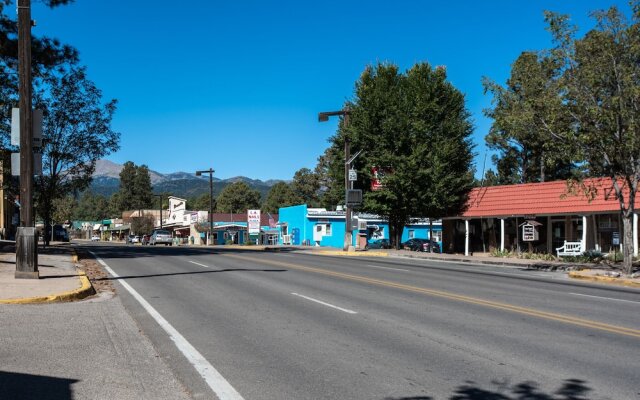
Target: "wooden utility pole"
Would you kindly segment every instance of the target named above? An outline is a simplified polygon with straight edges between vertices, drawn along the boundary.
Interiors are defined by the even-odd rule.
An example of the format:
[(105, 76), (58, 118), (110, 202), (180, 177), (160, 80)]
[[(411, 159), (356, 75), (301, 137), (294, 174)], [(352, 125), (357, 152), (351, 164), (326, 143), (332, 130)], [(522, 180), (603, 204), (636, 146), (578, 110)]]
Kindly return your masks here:
[(20, 133), (20, 224), (16, 239), (16, 278), (30, 278), (39, 279), (37, 257), (37, 244), (33, 211), (33, 134), (31, 56), (31, 0), (18, 0), (18, 47), (19, 81)]
[[(352, 232), (351, 228), (352, 210), (347, 200), (347, 193), (351, 186), (349, 178), (350, 162), (349, 164), (350, 154), (350, 142), (349, 137), (345, 134), (344, 154), (345, 158), (344, 162), (345, 174), (345, 234), (343, 250), (347, 252), (352, 245)], [(348, 112), (345, 112), (343, 122), (345, 129), (348, 127), (349, 120), (349, 116)]]

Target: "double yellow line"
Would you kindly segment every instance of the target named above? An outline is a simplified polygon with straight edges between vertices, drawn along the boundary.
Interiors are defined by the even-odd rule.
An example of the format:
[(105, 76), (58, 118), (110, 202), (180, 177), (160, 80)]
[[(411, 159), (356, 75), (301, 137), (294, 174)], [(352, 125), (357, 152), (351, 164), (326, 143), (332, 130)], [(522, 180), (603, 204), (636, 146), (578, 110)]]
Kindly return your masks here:
[[(480, 305), (491, 308), (504, 310), (531, 316), (609, 332), (633, 337), (640, 338), (640, 330), (633, 329), (570, 316), (542, 311), (530, 308), (476, 298), (438, 290), (429, 289), (383, 280), (333, 271), (312, 267), (307, 267), (291, 263), (260, 259), (260, 263), (325, 275), (337, 277), (348, 280), (366, 283), (373, 285), (393, 288), (473, 304)], [(226, 254), (224, 256), (243, 260), (247, 261), (256, 262), (255, 258)]]

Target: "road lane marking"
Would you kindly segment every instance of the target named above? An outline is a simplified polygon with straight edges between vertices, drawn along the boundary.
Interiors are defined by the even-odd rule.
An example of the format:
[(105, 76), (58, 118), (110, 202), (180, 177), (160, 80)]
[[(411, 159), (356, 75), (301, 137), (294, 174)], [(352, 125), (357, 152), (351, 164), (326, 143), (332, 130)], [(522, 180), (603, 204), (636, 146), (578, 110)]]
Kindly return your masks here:
[(367, 267), (383, 269), (388, 270), (402, 271), (409, 272), (409, 270), (396, 268), (386, 267), (379, 266), (373, 265), (368, 264)]
[(190, 263), (195, 264), (201, 266), (205, 268), (211, 268), (210, 266), (196, 262), (192, 261), (189, 261)]
[[(122, 278), (119, 282), (141, 305), (169, 336), (176, 346), (180, 351), (194, 367), (207, 384), (220, 400), (245, 400), (231, 385), (185, 338), (154, 308), (134, 289)], [(121, 277), (114, 271), (101, 259), (94, 253), (90, 251), (99, 263), (115, 278)]]
[(590, 295), (575, 293), (568, 293), (572, 295), (581, 296), (595, 298), (609, 300), (623, 302), (636, 303), (636, 304), (640, 303), (640, 301), (635, 301), (620, 299), (604, 297), (598, 296)]
[[(633, 337), (640, 338), (640, 330), (608, 324), (596, 321), (574, 317), (567, 315), (559, 314), (493, 301), (437, 290), (418, 287), (394, 282), (338, 272), (315, 267), (307, 267), (296, 264), (262, 259), (258, 262), (304, 271), (325, 275), (339, 277), (344, 279), (366, 283), (378, 286), (388, 287), (452, 300), (504, 310), (531, 316), (609, 332)], [(256, 262), (254, 258), (244, 256), (225, 254), (225, 257), (240, 259), (247, 261)]]
[(295, 293), (291, 293), (292, 295), (297, 296), (328, 307), (342, 311), (349, 314), (357, 314), (357, 312), (355, 311), (339, 307), (313, 298)]

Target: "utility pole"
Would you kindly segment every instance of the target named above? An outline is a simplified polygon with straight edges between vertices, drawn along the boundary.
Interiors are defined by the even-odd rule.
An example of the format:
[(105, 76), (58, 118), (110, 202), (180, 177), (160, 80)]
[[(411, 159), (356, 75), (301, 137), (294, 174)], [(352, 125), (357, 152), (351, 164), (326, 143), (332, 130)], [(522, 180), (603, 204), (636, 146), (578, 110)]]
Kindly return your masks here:
[(18, 46), (19, 80), (20, 137), (20, 226), (17, 233), (16, 248), (16, 267), (15, 278), (22, 279), (38, 279), (37, 244), (33, 210), (33, 175), (34, 171), (33, 154), (32, 86), (31, 67), (31, 0), (18, 0)]
[[(345, 233), (343, 249), (345, 251), (349, 251), (352, 245), (351, 216), (352, 212), (351, 208), (346, 198), (348, 189), (352, 188), (352, 184), (349, 180), (350, 158), (350, 143), (345, 131), (345, 145), (344, 143), (345, 163)], [(327, 122), (330, 116), (343, 116), (343, 126), (346, 130), (349, 124), (349, 117), (350, 111), (346, 106), (343, 110), (328, 112), (320, 112), (317, 119), (321, 122)]]
[(212, 237), (213, 231), (213, 173), (215, 172), (212, 167), (208, 170), (204, 170), (196, 171), (196, 176), (200, 176), (204, 173), (209, 173), (210, 183), (210, 193), (209, 210), (209, 214), (208, 218), (209, 222), (209, 244), (213, 245), (213, 241)]
[[(344, 154), (345, 158), (344, 162), (345, 164), (344, 169), (345, 167), (345, 236), (343, 248), (344, 251), (348, 251), (353, 242), (352, 236), (351, 223), (352, 215), (352, 210), (350, 205), (346, 198), (346, 194), (349, 189), (351, 189), (352, 182), (349, 179), (349, 175), (350, 165), (349, 161), (350, 157), (350, 142), (349, 137), (345, 134)], [(344, 113), (344, 125), (345, 129), (348, 125), (349, 119), (348, 113)]]

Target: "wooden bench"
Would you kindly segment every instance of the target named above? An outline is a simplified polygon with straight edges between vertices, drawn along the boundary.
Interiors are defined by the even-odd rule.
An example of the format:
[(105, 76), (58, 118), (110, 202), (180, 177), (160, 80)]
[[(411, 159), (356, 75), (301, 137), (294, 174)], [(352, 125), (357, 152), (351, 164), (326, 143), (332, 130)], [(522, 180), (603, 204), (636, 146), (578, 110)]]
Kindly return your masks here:
[(565, 256), (578, 256), (583, 253), (582, 248), (582, 241), (574, 242), (570, 242), (564, 241), (564, 245), (562, 247), (556, 248), (557, 255), (558, 257)]

